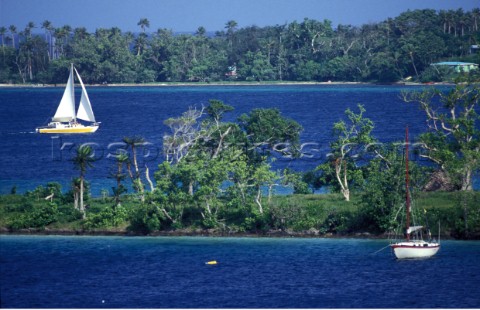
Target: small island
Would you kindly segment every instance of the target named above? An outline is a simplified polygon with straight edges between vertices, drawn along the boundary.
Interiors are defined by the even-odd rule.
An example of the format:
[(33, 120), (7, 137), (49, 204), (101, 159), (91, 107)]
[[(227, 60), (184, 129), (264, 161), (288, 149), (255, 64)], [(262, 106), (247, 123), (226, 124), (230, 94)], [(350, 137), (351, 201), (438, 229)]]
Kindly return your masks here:
[[(382, 143), (372, 134), (375, 124), (365, 116), (366, 109), (360, 104), (355, 110), (347, 109), (343, 118), (332, 126), (332, 140), (327, 159), (311, 171), (274, 170), (274, 157), (299, 158), (309, 153), (300, 142), (301, 125), (275, 108), (256, 108), (232, 121), (223, 120), (234, 107), (212, 98), (205, 106), (190, 108), (181, 115), (163, 120), (169, 131), (163, 135), (162, 161), (139, 167), (137, 156), (150, 147), (148, 141), (142, 136), (124, 137), (120, 147), (111, 154), (113, 159), (110, 176), (116, 184), (111, 191), (102, 191), (102, 197), (91, 197), (87, 171), (95, 169), (95, 157), (90, 144), (79, 144), (71, 158), (73, 175), (70, 190), (63, 192), (60, 183), (51, 182), (19, 196), (13, 187), (10, 195), (0, 195), (0, 225), (2, 233), (140, 235), (270, 236), (384, 238), (397, 227), (393, 220), (402, 204), (405, 191), (403, 174), (405, 144), (401, 142)], [(443, 238), (480, 239), (479, 213), (480, 195), (473, 188), (473, 177), (478, 168), (479, 144), (479, 130), (462, 124), (478, 124), (479, 118), (475, 111), (479, 104), (480, 90), (478, 85), (466, 84), (451, 88), (446, 94), (430, 88), (403, 94), (404, 102), (416, 102), (424, 111), (430, 130), (420, 135), (420, 142), (413, 151), (432, 164), (427, 165), (411, 162), (411, 194), (416, 204), (417, 216), (426, 218), (432, 227), (440, 222)], [(439, 103), (457, 107), (455, 114), (440, 112)], [(289, 188), (292, 193), (284, 195), (274, 194), (277, 187)], [(326, 189), (330, 193), (314, 194), (320, 188)], [(449, 129), (456, 135), (444, 135)]]

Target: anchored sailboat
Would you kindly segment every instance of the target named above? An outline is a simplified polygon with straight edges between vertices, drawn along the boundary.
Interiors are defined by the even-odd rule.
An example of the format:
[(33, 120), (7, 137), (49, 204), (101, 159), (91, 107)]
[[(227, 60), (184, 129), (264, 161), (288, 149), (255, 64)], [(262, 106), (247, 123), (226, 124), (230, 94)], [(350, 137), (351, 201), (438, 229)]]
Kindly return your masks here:
[[(99, 123), (95, 121), (95, 119), (89, 98), (86, 89), (78, 72), (72, 64), (68, 81), (62, 98), (55, 114), (50, 123), (46, 126), (35, 128), (38, 133), (56, 134), (94, 133), (99, 127)], [(77, 113), (75, 113), (75, 103), (74, 80), (74, 70), (82, 89), (82, 93)], [(78, 122), (77, 118), (91, 123), (89, 125), (85, 125)]]
[(423, 226), (410, 226), (410, 216), (411, 211), (409, 189), (409, 183), (408, 150), (408, 126), (406, 129), (406, 149), (405, 156), (406, 170), (405, 180), (406, 188), (406, 240), (404, 241), (394, 243), (390, 245), (395, 255), (398, 259), (419, 258), (427, 258), (436, 254), (440, 248), (440, 244), (436, 242), (430, 241), (427, 242), (423, 240), (422, 235), (418, 233), (422, 231)]

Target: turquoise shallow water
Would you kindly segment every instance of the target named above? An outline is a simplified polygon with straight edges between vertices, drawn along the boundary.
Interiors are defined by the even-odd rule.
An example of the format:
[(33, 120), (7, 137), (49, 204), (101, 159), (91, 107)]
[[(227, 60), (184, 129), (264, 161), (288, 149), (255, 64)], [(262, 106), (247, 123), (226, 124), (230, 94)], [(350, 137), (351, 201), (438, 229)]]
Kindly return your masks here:
[[(282, 114), (299, 122), (304, 128), (301, 137), (303, 156), (299, 159), (293, 160), (279, 156), (274, 164), (279, 168), (288, 167), (299, 170), (311, 169), (324, 161), (329, 149), (332, 125), (343, 117), (347, 107), (356, 110), (357, 104), (363, 104), (367, 110), (365, 116), (373, 120), (375, 124), (374, 134), (380, 142), (403, 141), (405, 126), (409, 125), (412, 143), (418, 134), (426, 129), (425, 118), (417, 105), (403, 103), (399, 96), (401, 91), (420, 90), (421, 87), (312, 85), (308, 86), (295, 85), (291, 86), (217, 86), (183, 87), (87, 87), (97, 120), (102, 122), (100, 129), (93, 135), (63, 135), (58, 138), (47, 135), (35, 134), (35, 127), (46, 124), (55, 111), (63, 92), (63, 88), (0, 88), (0, 115), (4, 116), (0, 125), (0, 137), (2, 144), (0, 151), (0, 194), (9, 193), (15, 184), (19, 193), (50, 181), (59, 181), (67, 191), (73, 176), (78, 174), (71, 161), (77, 145), (89, 142), (96, 152), (95, 168), (87, 172), (87, 178), (92, 184), (93, 194), (99, 196), (103, 188), (109, 190), (116, 184), (109, 176), (115, 164), (110, 154), (114, 154), (124, 136), (141, 135), (151, 144), (139, 152), (140, 167), (148, 166), (152, 171), (163, 159), (161, 155), (162, 138), (168, 129), (162, 124), (165, 119), (179, 116), (191, 106), (207, 105), (209, 99), (217, 99), (235, 107), (234, 111), (225, 115), (225, 121), (234, 121), (243, 113), (247, 113), (255, 108), (278, 108)], [(476, 187), (480, 189), (480, 183), (477, 177)]]
[[(48, 236), (4, 236), (0, 237), (0, 280), (2, 308), (330, 308), (480, 308), (480, 266), (478, 262), (480, 251), (480, 242), (445, 241), (436, 257), (425, 260), (397, 261), (388, 249), (375, 253), (387, 245), (387, 240), (330, 239), (296, 239), (167, 237), (70, 237)], [(209, 260), (217, 260), (217, 265), (205, 265)]]

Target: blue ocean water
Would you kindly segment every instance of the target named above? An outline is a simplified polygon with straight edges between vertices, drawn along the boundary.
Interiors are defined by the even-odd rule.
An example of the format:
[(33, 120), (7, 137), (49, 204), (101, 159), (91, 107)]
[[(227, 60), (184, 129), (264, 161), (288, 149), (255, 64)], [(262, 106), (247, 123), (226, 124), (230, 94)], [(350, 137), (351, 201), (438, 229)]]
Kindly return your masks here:
[[(0, 137), (2, 144), (0, 151), (0, 194), (9, 193), (14, 185), (20, 193), (51, 181), (63, 183), (64, 190), (69, 188), (72, 178), (78, 175), (71, 161), (76, 147), (83, 143), (89, 143), (94, 149), (97, 160), (94, 164), (95, 168), (88, 171), (86, 178), (90, 181), (93, 194), (99, 196), (102, 189), (110, 190), (115, 184), (113, 179), (109, 177), (115, 166), (113, 155), (118, 148), (123, 148), (122, 137), (138, 135), (144, 137), (149, 144), (139, 151), (140, 167), (148, 166), (152, 172), (162, 160), (162, 137), (169, 130), (162, 122), (171, 117), (178, 117), (190, 107), (208, 105), (208, 100), (217, 99), (236, 108), (224, 117), (226, 121), (234, 121), (243, 113), (247, 113), (255, 108), (278, 108), (282, 114), (299, 122), (304, 128), (301, 137), (303, 157), (295, 160), (278, 156), (275, 165), (282, 168), (287, 167), (299, 170), (311, 169), (323, 162), (329, 151), (329, 143), (332, 139), (331, 132), (332, 125), (343, 117), (347, 107), (355, 111), (358, 103), (366, 107), (366, 116), (375, 122), (374, 136), (382, 142), (403, 141), (405, 126), (410, 125), (411, 141), (415, 142), (415, 137), (426, 129), (425, 116), (417, 105), (404, 103), (400, 98), (401, 91), (421, 90), (421, 87), (413, 86), (319, 85), (258, 86), (201, 86), (179, 87), (87, 87), (97, 120), (102, 122), (100, 129), (92, 135), (64, 135), (56, 136), (35, 134), (35, 127), (46, 124), (54, 114), (63, 92), (62, 87), (40, 88), (0, 88), (0, 114), (2, 118), (0, 125)], [(475, 187), (480, 189), (480, 183), (477, 177)], [(437, 86), (445, 91), (449, 86)]]
[[(332, 239), (207, 238), (199, 237), (114, 237), (4, 236), (0, 237), (0, 279), (2, 308), (438, 308), (480, 308), (480, 266), (477, 261), (480, 256), (480, 243), (471, 241), (444, 241), (440, 251), (433, 259), (396, 261), (389, 249), (378, 251), (388, 244), (386, 240)], [(218, 265), (205, 265), (210, 260), (216, 260)]]

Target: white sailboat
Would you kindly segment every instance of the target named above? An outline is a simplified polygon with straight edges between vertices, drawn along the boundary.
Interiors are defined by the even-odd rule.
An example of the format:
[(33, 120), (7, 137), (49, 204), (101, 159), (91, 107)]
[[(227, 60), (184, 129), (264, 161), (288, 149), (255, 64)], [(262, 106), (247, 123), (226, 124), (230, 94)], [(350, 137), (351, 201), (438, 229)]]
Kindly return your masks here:
[[(52, 120), (47, 126), (35, 128), (38, 133), (57, 134), (94, 133), (99, 128), (99, 124), (95, 119), (88, 95), (82, 80), (77, 70), (72, 63), (69, 77), (63, 96)], [(75, 113), (74, 70), (82, 89), (82, 93), (77, 113)], [(90, 123), (89, 125), (85, 125), (78, 122), (77, 119), (81, 119)]]
[(406, 129), (406, 149), (405, 153), (406, 171), (405, 177), (406, 191), (406, 240), (394, 243), (390, 245), (397, 259), (427, 258), (436, 254), (440, 248), (440, 243), (433, 241), (424, 241), (421, 232), (424, 227), (422, 226), (410, 226), (411, 215), (411, 211), (409, 189), (408, 152), (408, 126)]

